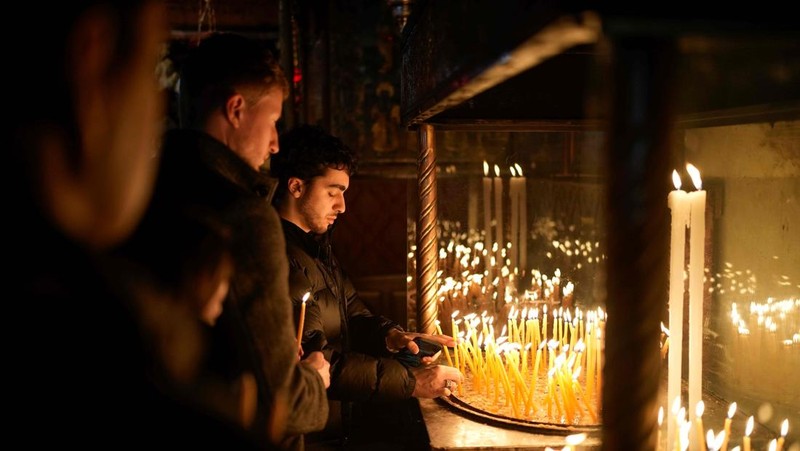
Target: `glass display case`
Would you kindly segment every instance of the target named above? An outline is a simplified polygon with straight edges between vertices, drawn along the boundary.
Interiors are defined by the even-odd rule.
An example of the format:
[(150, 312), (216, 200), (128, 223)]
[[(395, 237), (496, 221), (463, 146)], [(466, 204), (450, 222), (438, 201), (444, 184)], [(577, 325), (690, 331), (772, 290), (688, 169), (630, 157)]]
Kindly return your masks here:
[[(424, 405), (428, 418), (438, 418), (437, 407), (457, 413), (449, 422), (475, 421), (530, 433), (502, 446), (566, 446), (572, 438), (603, 449), (700, 449), (701, 441), (708, 449), (800, 449), (800, 192), (800, 48), (797, 28), (775, 16), (755, 14), (744, 24), (736, 14), (695, 11), (693, 23), (676, 13), (668, 17), (566, 5), (560, 10), (517, 1), (491, 10), (425, 2), (404, 33), (404, 121), (420, 134), (419, 196), (416, 217), (409, 218), (409, 314), (416, 329), (456, 336), (460, 343), (442, 358), (468, 375), (463, 386), (436, 406)], [(431, 442), (441, 448), (481, 447), (480, 440), (435, 441), (445, 428), (432, 419)]]

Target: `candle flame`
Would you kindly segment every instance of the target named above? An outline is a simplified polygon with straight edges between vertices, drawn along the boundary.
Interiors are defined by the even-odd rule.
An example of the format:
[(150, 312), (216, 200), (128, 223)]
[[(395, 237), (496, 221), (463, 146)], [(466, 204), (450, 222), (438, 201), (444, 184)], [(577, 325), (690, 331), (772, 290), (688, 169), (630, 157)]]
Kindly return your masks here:
[(737, 403), (735, 402), (733, 402), (729, 407), (728, 411), (728, 415), (727, 415), (729, 419), (733, 419), (732, 418), (735, 413), (737, 407)]
[(784, 419), (783, 423), (782, 421), (781, 432), (781, 436), (784, 437), (787, 435), (789, 426), (788, 419)]
[(672, 175), (673, 184), (676, 190), (678, 190), (681, 188), (682, 184), (680, 177), (677, 171), (678, 170), (673, 170)]
[(747, 421), (746, 426), (745, 432), (745, 436), (749, 437), (753, 430), (754, 426), (754, 417), (750, 416)]
[(673, 402), (671, 410), (673, 414), (677, 414), (677, 413), (681, 407), (681, 401), (680, 396), (676, 396)]
[(494, 167), (494, 171), (496, 176), (499, 177), (500, 175), (500, 171), (499, 166), (495, 164)]
[(709, 429), (707, 435), (707, 445), (708, 449), (718, 450), (722, 448), (723, 443), (725, 439), (725, 430), (721, 431), (714, 436), (713, 429)]
[(303, 303), (305, 304), (307, 300), (310, 296), (311, 293), (310, 292), (306, 292), (303, 297), (302, 300)]
[(516, 177), (517, 175), (514, 167), (512, 166), (510, 166), (509, 169), (511, 173), (512, 177)]
[(520, 165), (516, 163), (514, 165), (517, 171), (517, 173), (519, 177), (523, 177), (523, 173)]
[(697, 404), (696, 407), (696, 417), (702, 417), (704, 410), (704, 403), (701, 399)]
[(567, 444), (573, 446), (578, 445), (584, 442), (587, 437), (587, 433), (578, 433), (580, 434), (575, 434), (567, 436), (565, 440)]
[(658, 416), (658, 423), (659, 427), (661, 426), (663, 421), (664, 411), (663, 406), (661, 406), (659, 407)]
[(483, 165), (484, 171), (484, 175), (487, 176), (488, 176), (489, 167), (488, 163), (484, 160)]
[(700, 177), (700, 173), (698, 169), (689, 162), (686, 166), (687, 171), (691, 177), (694, 185), (697, 190), (702, 190), (702, 181)]
[(776, 439), (772, 439), (769, 443), (768, 450), (771, 451), (776, 451), (777, 449), (777, 441)]

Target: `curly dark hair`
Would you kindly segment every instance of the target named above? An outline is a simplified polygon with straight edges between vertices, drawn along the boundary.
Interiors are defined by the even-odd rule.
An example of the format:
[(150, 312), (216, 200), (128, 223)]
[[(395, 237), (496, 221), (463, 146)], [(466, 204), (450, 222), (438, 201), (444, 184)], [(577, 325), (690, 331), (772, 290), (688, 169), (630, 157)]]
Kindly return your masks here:
[(331, 168), (345, 171), (351, 176), (355, 173), (358, 161), (355, 152), (340, 139), (330, 134), (323, 128), (316, 125), (302, 124), (282, 134), (279, 139), (279, 152), (270, 158), (270, 172), (279, 182), (274, 199), (279, 204), (288, 190), (288, 182), (290, 178), (295, 177), (307, 182), (316, 177), (321, 176), (326, 168)]

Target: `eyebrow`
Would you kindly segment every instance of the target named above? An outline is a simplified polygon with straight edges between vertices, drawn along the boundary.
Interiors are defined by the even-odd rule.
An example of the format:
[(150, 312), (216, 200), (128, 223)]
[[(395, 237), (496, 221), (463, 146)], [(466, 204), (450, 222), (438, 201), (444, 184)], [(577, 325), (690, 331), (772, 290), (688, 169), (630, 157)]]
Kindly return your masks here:
[(330, 188), (337, 188), (344, 192), (347, 188), (346, 186), (339, 184), (331, 184), (327, 186)]

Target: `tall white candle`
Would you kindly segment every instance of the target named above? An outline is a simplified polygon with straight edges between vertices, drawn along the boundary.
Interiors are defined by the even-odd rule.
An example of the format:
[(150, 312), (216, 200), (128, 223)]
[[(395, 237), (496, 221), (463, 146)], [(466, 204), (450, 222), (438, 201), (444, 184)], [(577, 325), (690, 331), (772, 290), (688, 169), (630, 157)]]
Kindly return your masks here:
[(519, 183), (522, 179), (517, 176), (515, 168), (511, 165), (510, 169), (511, 177), (509, 180), (509, 190), (511, 217), (510, 218), (510, 233), (509, 242), (511, 243), (510, 256), (512, 264), (512, 268), (518, 267), (519, 263), (518, 253), (519, 249), (518, 245), (519, 231)]
[(706, 193), (703, 189), (699, 171), (691, 164), (687, 164), (687, 169), (697, 190), (688, 194), (690, 209), (690, 244), (689, 267), (689, 364), (688, 395), (689, 405), (696, 405), (702, 398), (702, 370), (703, 336), (703, 288), (705, 245), (705, 215)]
[(519, 165), (515, 164), (520, 181), (519, 192), (519, 219), (520, 223), (519, 234), (519, 259), (520, 277), (522, 277), (526, 274), (527, 256), (527, 225), (528, 227), (527, 219), (526, 180)]
[(488, 162), (484, 161), (483, 166), (484, 170), (483, 185), (483, 205), (484, 219), (485, 241), (484, 249), (486, 250), (485, 261), (485, 266), (488, 280), (492, 279), (492, 273), (490, 265), (491, 257), (490, 252), (492, 247), (491, 212), (492, 181), (488, 174), (489, 168)]
[(500, 170), (498, 165), (494, 165), (495, 174), (494, 183), (494, 204), (496, 228), (496, 241), (498, 245), (497, 250), (496, 259), (498, 265), (501, 269), (503, 265), (502, 256), (502, 251), (505, 243), (504, 238), (503, 215), (503, 186), (502, 179), (500, 176)]
[[(671, 229), (669, 279), (669, 335), (670, 342), (668, 362), (668, 399), (672, 402), (677, 401), (680, 406), (681, 387), (683, 328), (683, 315), (685, 284), (684, 279), (685, 257), (685, 245), (686, 229), (688, 225), (689, 207), (687, 192), (680, 190), (681, 181), (677, 171), (673, 171), (672, 177), (675, 189), (668, 194), (668, 206), (671, 211)], [(669, 422), (667, 434), (667, 449), (673, 449), (672, 445), (677, 438), (677, 425), (673, 422)]]

